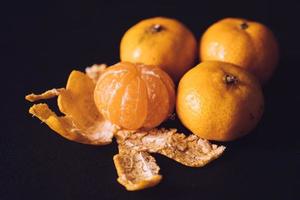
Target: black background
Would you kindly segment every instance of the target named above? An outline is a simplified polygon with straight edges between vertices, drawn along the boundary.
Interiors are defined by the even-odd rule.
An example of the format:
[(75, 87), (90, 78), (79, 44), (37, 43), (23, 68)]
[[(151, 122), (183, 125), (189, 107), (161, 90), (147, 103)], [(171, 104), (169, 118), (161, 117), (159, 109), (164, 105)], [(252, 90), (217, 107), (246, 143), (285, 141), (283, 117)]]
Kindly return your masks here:
[[(153, 199), (280, 199), (300, 199), (299, 191), (300, 165), (299, 119), (300, 107), (299, 72), (300, 64), (300, 4), (292, 1), (238, 1), (199, 1), (195, 2), (185, 1), (136, 1), (132, 2), (98, 1), (52, 1), (10, 1), (1, 3), (1, 77), (1, 93), (0, 172), (0, 199)], [(119, 43), (124, 32), (139, 20), (155, 16), (164, 16), (176, 18), (188, 26), (198, 38), (210, 24), (224, 17), (242, 17), (262, 22), (272, 29), (279, 41), (281, 57), (277, 70), (272, 79), (264, 89), (266, 104), (265, 114), (258, 127), (248, 136), (240, 140), (225, 144), (228, 148), (221, 158), (202, 168), (188, 168), (159, 155), (155, 155), (164, 176), (163, 181), (156, 187), (136, 192), (128, 192), (116, 182), (117, 175), (112, 160), (113, 155), (117, 153), (116, 143), (98, 147), (79, 144), (63, 139), (35, 118), (31, 118), (27, 111), (31, 104), (24, 100), (24, 95), (33, 92), (41, 92), (47, 89), (64, 86), (69, 73), (74, 69), (83, 70), (86, 66), (96, 63), (114, 64), (119, 61)], [(49, 102), (54, 107), (55, 100)], [(171, 126), (179, 126), (175, 121)]]

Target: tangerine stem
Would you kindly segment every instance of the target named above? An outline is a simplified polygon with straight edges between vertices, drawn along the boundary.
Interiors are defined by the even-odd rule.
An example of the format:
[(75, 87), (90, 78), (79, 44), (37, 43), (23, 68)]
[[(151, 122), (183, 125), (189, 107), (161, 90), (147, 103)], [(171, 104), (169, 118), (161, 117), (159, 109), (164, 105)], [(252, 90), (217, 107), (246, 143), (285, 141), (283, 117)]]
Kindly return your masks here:
[(237, 76), (236, 78), (235, 76), (226, 74), (223, 78), (224, 82), (229, 85), (232, 84), (237, 84), (238, 82)]
[(241, 25), (240, 23), (240, 28), (244, 30), (248, 28), (249, 27), (248, 23), (244, 21)]
[(155, 24), (150, 27), (151, 32), (155, 33), (158, 32), (162, 31), (164, 28), (162, 25), (158, 24)]

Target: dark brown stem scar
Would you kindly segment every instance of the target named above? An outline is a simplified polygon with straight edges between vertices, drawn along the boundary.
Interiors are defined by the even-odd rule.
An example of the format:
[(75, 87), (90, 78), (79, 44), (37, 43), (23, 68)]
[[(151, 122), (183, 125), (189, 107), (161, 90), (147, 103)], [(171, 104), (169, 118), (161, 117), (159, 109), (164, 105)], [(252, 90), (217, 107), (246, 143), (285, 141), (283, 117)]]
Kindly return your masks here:
[(165, 29), (162, 25), (158, 24), (155, 24), (151, 26), (150, 29), (151, 32), (154, 33), (160, 32)]
[(247, 22), (245, 21), (241, 23), (240, 26), (241, 29), (246, 30), (249, 26)]
[(239, 83), (238, 82), (238, 81), (237, 77), (236, 77), (232, 75), (226, 74), (223, 78), (224, 82), (228, 85), (231, 85)]

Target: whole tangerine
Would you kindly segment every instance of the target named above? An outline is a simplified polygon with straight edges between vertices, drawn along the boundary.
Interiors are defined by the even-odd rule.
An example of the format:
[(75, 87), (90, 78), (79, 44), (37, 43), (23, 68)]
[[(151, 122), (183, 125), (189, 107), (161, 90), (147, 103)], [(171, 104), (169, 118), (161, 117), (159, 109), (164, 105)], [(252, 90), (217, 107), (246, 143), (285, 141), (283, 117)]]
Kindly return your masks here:
[(195, 134), (202, 138), (219, 141), (230, 141), (241, 137), (249, 133), (258, 123), (263, 113), (264, 101), (263, 94), (259, 82), (252, 74), (233, 64), (216, 61), (206, 61), (189, 70), (182, 78), (179, 83), (177, 94), (176, 108), (178, 116), (182, 123)]
[(120, 57), (121, 61), (139, 62), (145, 64), (157, 66), (161, 68), (171, 76), (176, 83), (187, 70), (193, 66), (197, 55), (197, 43), (195, 38), (191, 31), (183, 24), (177, 20), (164, 17), (155, 17), (153, 18), (143, 20), (133, 26), (126, 32), (122, 38), (120, 46)]
[(277, 41), (271, 30), (261, 23), (239, 18), (226, 18), (215, 23), (208, 28), (201, 38), (199, 52), (201, 61), (215, 60), (227, 62), (235, 64), (247, 70), (255, 75), (261, 83), (266, 83), (271, 77), (278, 62), (279, 52)]

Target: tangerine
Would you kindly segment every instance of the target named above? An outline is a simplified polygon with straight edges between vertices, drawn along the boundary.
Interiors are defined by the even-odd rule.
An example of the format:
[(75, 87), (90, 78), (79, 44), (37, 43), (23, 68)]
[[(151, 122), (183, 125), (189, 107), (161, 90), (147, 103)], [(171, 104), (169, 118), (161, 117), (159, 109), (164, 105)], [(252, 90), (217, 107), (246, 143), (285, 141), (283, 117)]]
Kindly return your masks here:
[(264, 100), (262, 91), (259, 82), (252, 74), (241, 68), (235, 65), (218, 61), (206, 61), (189, 70), (181, 79), (178, 86), (176, 107), (179, 118), (183, 124), (195, 134), (202, 138), (219, 141), (230, 141), (242, 137), (251, 131), (257, 124), (261, 117), (263, 112)]
[(201, 38), (200, 45), (200, 55), (201, 61), (215, 60), (227, 62), (235, 64), (251, 72), (258, 78), (261, 83), (266, 83), (272, 75), (278, 61), (279, 53), (277, 42), (271, 30), (261, 23), (238, 18), (227, 18), (217, 22), (208, 28)]
[(99, 78), (94, 91), (94, 97), (95, 103), (98, 109), (106, 119), (119, 126), (126, 129), (135, 130), (141, 128), (153, 128), (157, 126), (167, 118), (172, 113), (175, 102), (175, 95), (174, 84), (169, 75), (159, 68), (154, 66), (150, 66), (142, 64), (135, 64), (127, 62), (120, 62), (106, 69), (102, 75)]
[(160, 67), (172, 77), (176, 83), (187, 70), (194, 65), (197, 54), (197, 42), (192, 32), (183, 24), (177, 20), (164, 17), (155, 17), (153, 18), (143, 20), (130, 28), (124, 35), (121, 41), (120, 48), (120, 55), (121, 61), (139, 62)]

